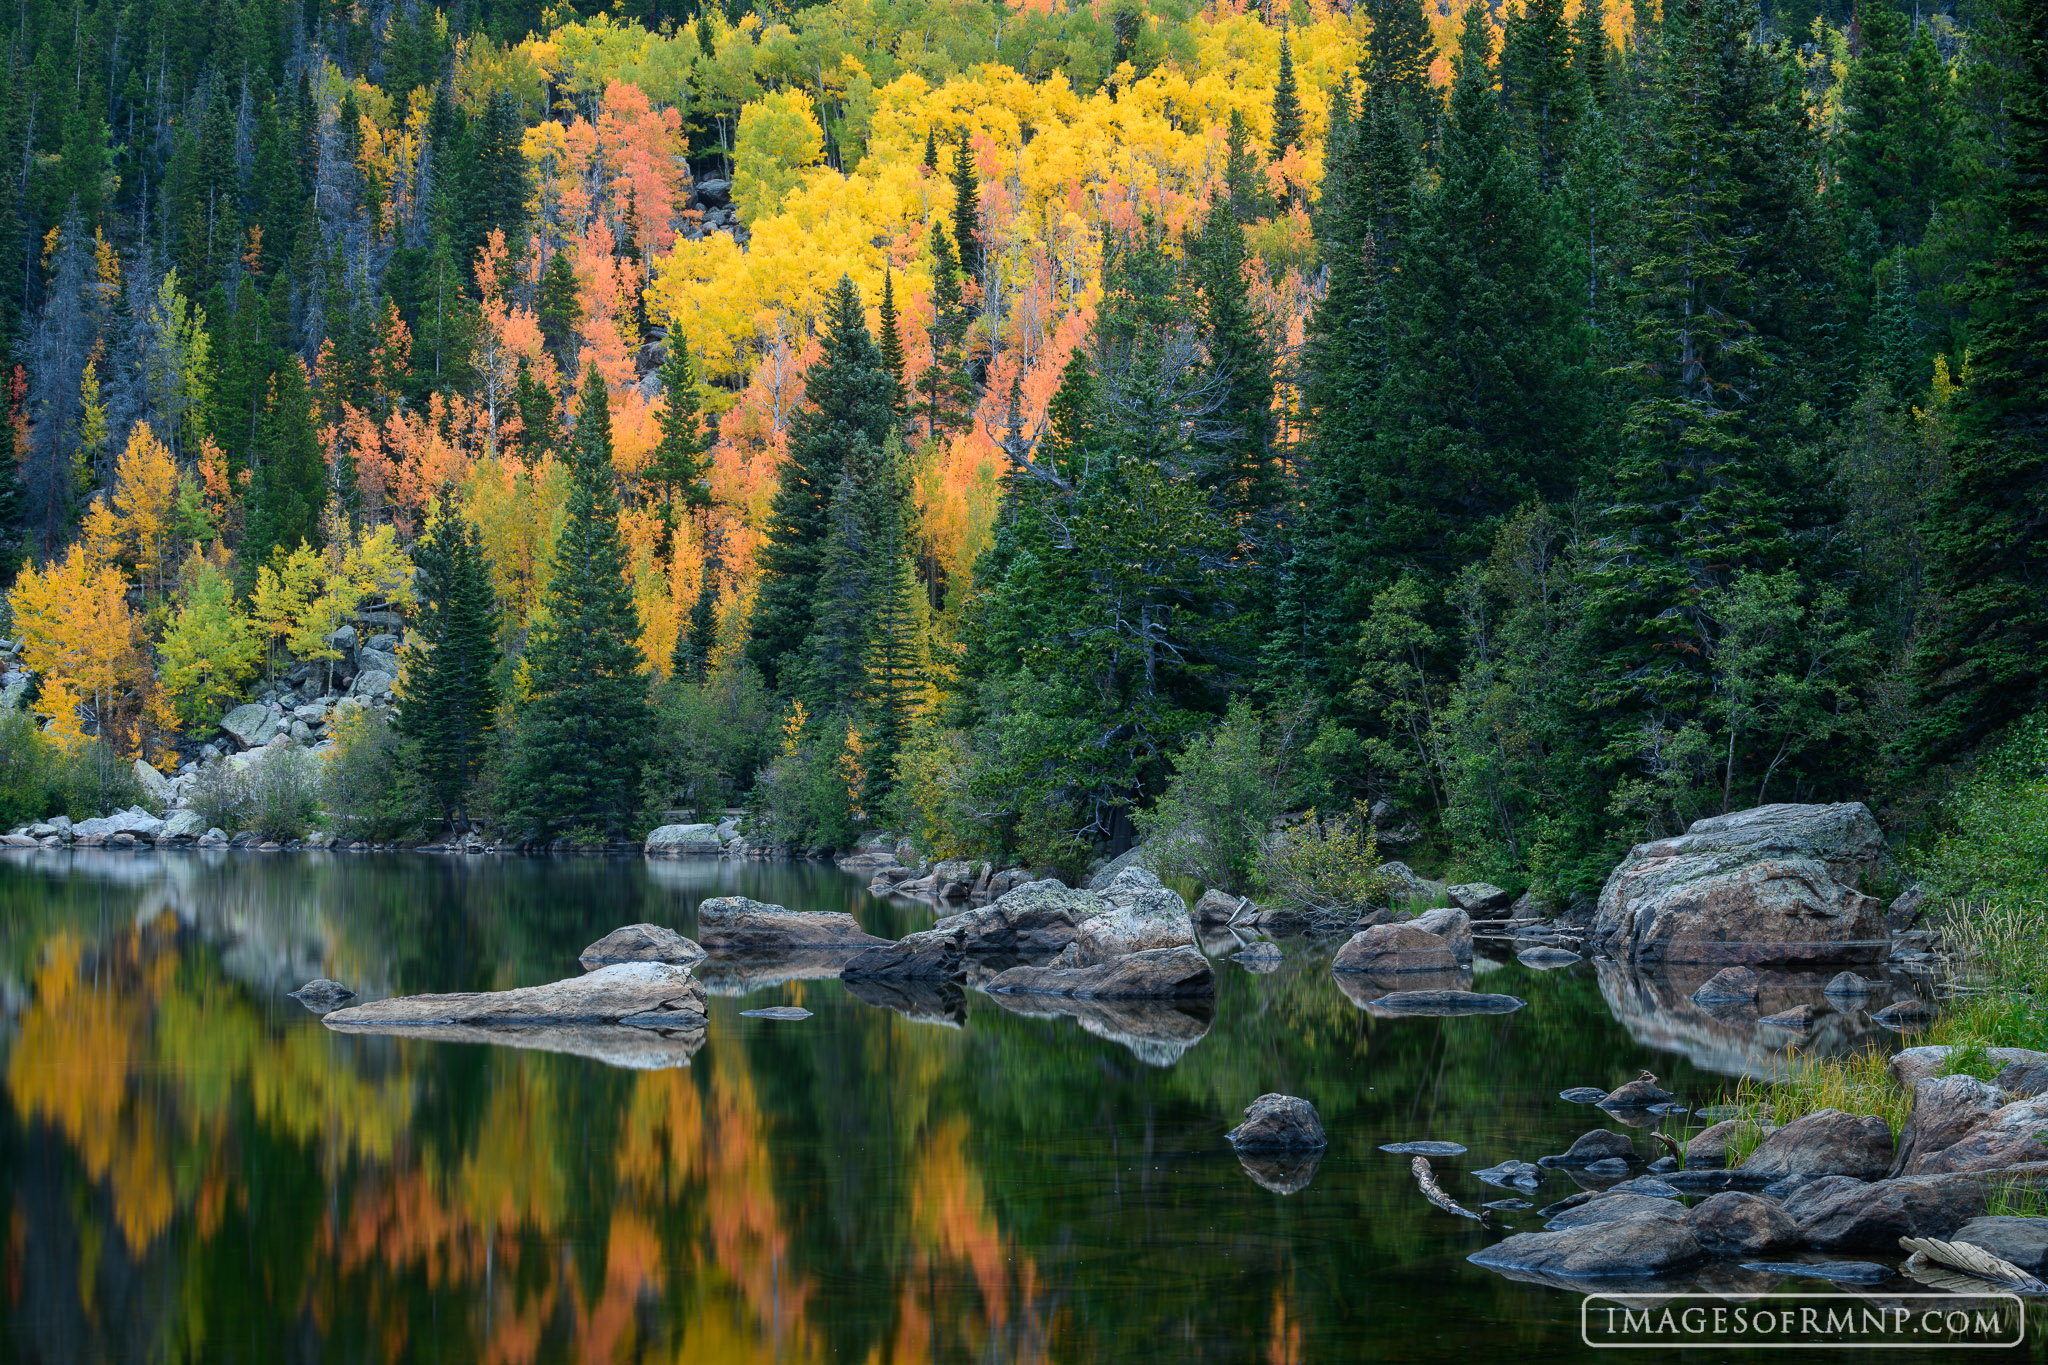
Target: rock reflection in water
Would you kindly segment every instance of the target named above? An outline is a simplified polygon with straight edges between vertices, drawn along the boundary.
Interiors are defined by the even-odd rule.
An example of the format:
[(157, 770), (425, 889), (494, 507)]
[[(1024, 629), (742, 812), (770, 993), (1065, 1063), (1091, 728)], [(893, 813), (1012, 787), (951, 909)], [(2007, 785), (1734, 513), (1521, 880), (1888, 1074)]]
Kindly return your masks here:
[(939, 1025), (957, 1029), (964, 1026), (967, 1016), (964, 991), (956, 984), (872, 978), (845, 979), (842, 984), (848, 994), (870, 1005), (894, 1011), (912, 1022)]
[(1323, 1150), (1303, 1152), (1268, 1152), (1238, 1151), (1237, 1156), (1246, 1174), (1259, 1186), (1279, 1195), (1291, 1195), (1299, 1193), (1310, 1185), (1323, 1158)]
[(1377, 975), (1366, 973), (1331, 973), (1332, 977), (1346, 998), (1363, 1010), (1384, 996), (1399, 992), (1420, 991), (1468, 991), (1472, 989), (1473, 973), (1469, 967), (1446, 971)]
[(988, 996), (1009, 1012), (1033, 1018), (1073, 1018), (1086, 1032), (1123, 1046), (1146, 1064), (1157, 1067), (1171, 1067), (1210, 1031), (1214, 1012), (1208, 1001), (1196, 999), (1173, 1001), (1086, 1001), (1079, 998), (1005, 994)]
[[(1612, 1014), (1639, 1043), (1684, 1056), (1696, 1066), (1725, 1076), (1770, 1079), (1782, 1073), (1787, 1042), (1795, 1042), (1802, 1052), (1836, 1057), (1874, 1046), (1889, 1051), (1896, 1039), (1862, 1011), (1838, 1012), (1821, 992), (1833, 971), (1787, 972), (1756, 969), (1762, 979), (1757, 1001), (1704, 1005), (1690, 998), (1719, 967), (1710, 965), (1649, 968), (1602, 958), (1594, 963), (1600, 990)], [(1809, 1027), (1796, 1035), (1758, 1024), (1759, 1018), (1802, 1003), (1826, 1006)]]
[(687, 1066), (706, 1041), (706, 1028), (700, 1024), (671, 1030), (620, 1025), (393, 1025), (330, 1024), (325, 1025), (339, 1034), (399, 1037), (422, 1042), (479, 1044), (554, 1053), (585, 1058), (623, 1069), (645, 1071)]

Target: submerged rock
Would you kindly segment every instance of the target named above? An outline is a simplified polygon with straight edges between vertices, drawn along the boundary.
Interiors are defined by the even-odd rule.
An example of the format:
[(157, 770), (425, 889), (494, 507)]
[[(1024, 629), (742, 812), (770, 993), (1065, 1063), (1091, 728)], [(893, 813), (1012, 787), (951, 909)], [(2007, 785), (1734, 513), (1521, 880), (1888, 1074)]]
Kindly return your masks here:
[(1541, 1183), (1544, 1174), (1541, 1168), (1534, 1164), (1512, 1159), (1471, 1173), (1479, 1179), (1488, 1184), (1500, 1187), (1513, 1186), (1526, 1189), (1534, 1189)]
[(628, 963), (601, 967), (583, 976), (538, 986), (496, 992), (433, 994), (393, 998), (355, 1006), (328, 1015), (323, 1021), (329, 1028), (344, 1029), (359, 1026), (398, 1026), (427, 1028), (455, 1024), (536, 1023), (645, 1023), (674, 1026), (682, 1015), (703, 1020), (705, 991), (689, 970), (658, 963)]
[(691, 964), (706, 957), (705, 950), (694, 941), (669, 928), (642, 922), (617, 929), (583, 949), (577, 960), (587, 970), (622, 962), (661, 962), (679, 966)]
[(338, 1007), (343, 1001), (354, 998), (357, 993), (339, 983), (328, 978), (315, 978), (289, 994), (289, 998), (296, 998), (311, 1011), (324, 1012)]
[(1214, 995), (1214, 972), (1207, 958), (1190, 946), (1136, 952), (1104, 963), (1072, 967), (1017, 966), (999, 974), (985, 987), (991, 994), (1022, 993), (1067, 996), (1096, 1000), (1155, 999)]
[(1379, 1150), (1390, 1153), (1406, 1155), (1420, 1155), (1439, 1158), (1460, 1156), (1466, 1153), (1467, 1148), (1459, 1144), (1441, 1141), (1407, 1141), (1380, 1145)]
[(1831, 979), (1824, 988), (1824, 993), (1829, 996), (1855, 999), (1870, 996), (1877, 988), (1874, 983), (1851, 971), (1842, 971)]
[(1898, 1272), (1891, 1267), (1869, 1262), (1839, 1261), (1814, 1262), (1760, 1262), (1743, 1264), (1743, 1270), (1775, 1275), (1815, 1278), (1838, 1283), (1876, 1284), (1894, 1278)]
[(1233, 956), (1230, 960), (1248, 971), (1262, 975), (1275, 971), (1284, 959), (1284, 954), (1278, 945), (1269, 941), (1259, 941), (1248, 946)]
[(1736, 966), (1719, 971), (1691, 994), (1695, 1002), (1704, 1004), (1754, 1001), (1759, 995), (1761, 980), (1757, 973), (1746, 967)]
[(1311, 1103), (1297, 1097), (1269, 1093), (1259, 1096), (1244, 1111), (1244, 1121), (1226, 1134), (1229, 1140), (1239, 1151), (1319, 1151), (1329, 1145), (1317, 1112)]
[(706, 899), (697, 907), (699, 930), (703, 944), (712, 953), (772, 953), (827, 948), (858, 949), (890, 942), (867, 933), (850, 913), (829, 911), (793, 911), (781, 906), (735, 896)]
[(1522, 950), (1517, 955), (1517, 960), (1524, 965), (1539, 970), (1550, 970), (1570, 965), (1583, 960), (1579, 954), (1555, 947), (1537, 946)]
[(1559, 1098), (1571, 1103), (1591, 1105), (1597, 1104), (1606, 1097), (1608, 1092), (1594, 1087), (1576, 1087), (1559, 1092)]
[(776, 1021), (798, 1021), (814, 1017), (812, 1011), (796, 1006), (776, 1006), (757, 1009), (740, 1011), (741, 1017), (766, 1019)]

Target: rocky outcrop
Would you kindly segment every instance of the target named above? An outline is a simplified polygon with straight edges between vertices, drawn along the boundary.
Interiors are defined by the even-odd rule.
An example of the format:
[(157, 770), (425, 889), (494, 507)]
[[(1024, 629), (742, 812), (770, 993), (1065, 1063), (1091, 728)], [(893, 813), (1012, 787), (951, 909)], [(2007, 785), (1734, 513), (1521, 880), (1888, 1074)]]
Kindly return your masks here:
[(1492, 1269), (1516, 1271), (1547, 1279), (1571, 1281), (1631, 1278), (1661, 1275), (1683, 1269), (1706, 1256), (1685, 1219), (1658, 1209), (1567, 1229), (1517, 1234), (1467, 1257), (1472, 1263)]
[(1994, 1111), (1961, 1138), (1939, 1150), (1916, 1156), (1911, 1174), (1930, 1175), (1960, 1172), (1991, 1171), (2031, 1162), (2048, 1161), (2048, 1096), (2038, 1096), (2008, 1103)]
[(1833, 805), (1774, 805), (1695, 822), (1684, 835), (1637, 846), (1610, 876), (1601, 894), (1588, 941), (1610, 953), (1644, 962), (1801, 965), (1884, 961), (1891, 946), (1880, 903), (1856, 889), (1856, 883), (1882, 851), (1882, 835), (1868, 810), (1859, 802)]
[(1709, 1255), (1727, 1257), (1756, 1255), (1797, 1245), (1798, 1226), (1777, 1202), (1751, 1193), (1728, 1191), (1711, 1196), (1684, 1214), (1702, 1250)]
[(706, 952), (698, 943), (671, 929), (653, 924), (643, 923), (620, 927), (583, 949), (577, 961), (587, 970), (624, 962), (658, 962), (681, 966), (690, 964), (705, 958)]
[(1742, 1164), (1746, 1172), (1778, 1178), (1847, 1175), (1866, 1180), (1882, 1178), (1893, 1163), (1894, 1143), (1889, 1124), (1875, 1115), (1851, 1115), (1838, 1110), (1824, 1109), (1801, 1117), (1771, 1133)]
[(985, 906), (944, 917), (923, 933), (942, 935), (964, 932), (963, 949), (970, 954), (1014, 954), (1024, 956), (1058, 952), (1075, 939), (1080, 923), (1110, 908), (1106, 900), (1093, 892), (1070, 888), (1051, 878), (1020, 885)]
[(1369, 973), (1382, 976), (1391, 974), (1453, 971), (1458, 963), (1451, 945), (1441, 937), (1408, 923), (1375, 925), (1360, 931), (1339, 949), (1332, 962), (1331, 971), (1339, 973)]
[(1161, 999), (1213, 995), (1214, 975), (1208, 959), (1191, 946), (1135, 952), (1101, 964), (1067, 967), (1018, 966), (998, 974), (985, 988), (992, 993), (1042, 994), (1096, 1000)]
[(1229, 1140), (1239, 1151), (1304, 1151), (1321, 1150), (1329, 1144), (1315, 1107), (1308, 1101), (1295, 1097), (1269, 1093), (1260, 1096), (1244, 1110), (1244, 1121), (1226, 1134)]
[(1914, 1175), (1927, 1173), (1922, 1164), (1985, 1125), (2006, 1101), (1999, 1089), (1968, 1075), (1923, 1077), (1914, 1084), (1913, 1108), (1901, 1133), (1890, 1174)]
[(840, 974), (843, 979), (887, 979), (926, 982), (957, 982), (965, 977), (964, 934), (959, 932), (948, 935), (928, 932), (866, 949), (847, 961)]
[(648, 857), (721, 856), (725, 844), (719, 834), (717, 825), (705, 823), (663, 825), (649, 832), (643, 844), (644, 855)]
[[(1896, 1084), (1906, 1089), (1913, 1089), (1921, 1079), (1937, 1075), (1946, 1070), (1950, 1058), (1958, 1050), (1949, 1045), (1930, 1045), (1904, 1049), (1893, 1055), (1888, 1064), (1889, 1073)], [(1986, 1060), (2001, 1067), (2026, 1066), (2048, 1063), (2048, 1053), (2018, 1048), (1986, 1048), (1982, 1054)], [(2001, 1072), (2000, 1087), (2006, 1089), (2003, 1078)]]
[(1472, 918), (1465, 910), (1453, 907), (1444, 907), (1424, 912), (1408, 922), (1413, 927), (1441, 938), (1451, 947), (1455, 960), (1461, 964), (1468, 964), (1472, 961), (1473, 943)]
[(1142, 869), (1130, 868), (1119, 874), (1101, 895), (1108, 907), (1078, 922), (1069, 951), (1077, 965), (1094, 965), (1136, 952), (1190, 946), (1195, 942), (1193, 921), (1179, 893), (1163, 887), (1155, 876)]
[(496, 992), (436, 994), (392, 998), (351, 1007), (329, 1015), (322, 1021), (330, 1028), (349, 1030), (361, 1026), (423, 1028), (459, 1024), (589, 1024), (626, 1023), (681, 1027), (684, 1016), (704, 1019), (705, 991), (689, 970), (658, 963), (627, 963), (598, 968), (583, 976), (543, 985)]
[(1797, 1190), (1785, 1200), (1785, 1211), (1796, 1219), (1801, 1240), (1816, 1250), (1895, 1250), (1901, 1236), (1950, 1238), (1960, 1226), (1984, 1212), (1985, 1185), (1974, 1176), (1953, 1176), (1905, 1178), (1866, 1183), (1847, 1177), (1829, 1177)]
[(700, 940), (711, 954), (767, 954), (843, 948), (857, 950), (890, 942), (866, 932), (850, 913), (831, 911), (792, 911), (782, 906), (735, 896), (706, 899), (697, 910)]

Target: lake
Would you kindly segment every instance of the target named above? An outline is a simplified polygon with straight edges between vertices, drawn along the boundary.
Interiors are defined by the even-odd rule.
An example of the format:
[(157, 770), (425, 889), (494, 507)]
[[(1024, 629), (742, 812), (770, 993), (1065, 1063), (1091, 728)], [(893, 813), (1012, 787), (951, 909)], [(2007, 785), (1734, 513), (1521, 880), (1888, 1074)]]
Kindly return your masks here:
[[(1463, 1259), (1508, 1229), (1541, 1227), (1531, 1211), (1499, 1215), (1492, 1231), (1430, 1207), (1391, 1142), (1448, 1139), (1471, 1150), (1435, 1163), (1446, 1189), (1468, 1207), (1520, 1193), (1482, 1185), (1469, 1170), (1560, 1151), (1604, 1116), (1556, 1097), (1565, 1087), (1619, 1085), (1647, 1067), (1690, 1104), (1712, 1104), (1737, 1070), (1767, 1071), (1785, 1039), (1690, 1008), (1682, 990), (1587, 961), (1557, 971), (1482, 961), (1475, 988), (1527, 999), (1514, 1015), (1448, 1019), (1374, 1017), (1327, 970), (1332, 945), (1288, 940), (1279, 969), (1261, 975), (1222, 960), (1214, 1009), (1057, 1012), (1053, 1001), (897, 994), (708, 963), (709, 1029), (687, 1064), (637, 1071), (583, 1056), (331, 1032), (285, 992), (325, 974), (364, 996), (528, 986), (577, 973), (576, 952), (615, 926), (647, 920), (694, 934), (697, 902), (723, 893), (855, 915), (891, 936), (930, 924), (931, 909), (871, 898), (860, 880), (823, 865), (363, 854), (19, 853), (0, 863), (5, 1088), (0, 1173), (7, 1237), (0, 1331), (13, 1358), (37, 1361), (1256, 1361), (1581, 1359), (1578, 1294), (1510, 1281)], [(1222, 1136), (1257, 1095), (1274, 1090), (1313, 1101), (1332, 1143), (1313, 1170), (1248, 1170)], [(1880, 1035), (1844, 1020), (1814, 1046), (1847, 1048)], [(774, 1004), (813, 1011), (800, 1022), (741, 1016)], [(1537, 1204), (1579, 1188), (1551, 1171)]]

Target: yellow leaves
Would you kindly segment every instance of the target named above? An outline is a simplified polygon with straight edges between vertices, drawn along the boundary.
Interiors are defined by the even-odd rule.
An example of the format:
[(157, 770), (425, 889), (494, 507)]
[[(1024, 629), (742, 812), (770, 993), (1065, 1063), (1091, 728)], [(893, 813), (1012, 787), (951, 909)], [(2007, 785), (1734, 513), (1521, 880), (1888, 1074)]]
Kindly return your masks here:
[(126, 601), (126, 584), (116, 567), (95, 556), (83, 541), (43, 568), (24, 568), (11, 595), (25, 663), (44, 680), (38, 709), (51, 717), (53, 733), (72, 740), (81, 736), (74, 708), (83, 703), (93, 706), (102, 734), (119, 747), (133, 746), (132, 723), (149, 674), (141, 652), (139, 626)]
[(285, 639), (295, 631), (320, 589), (323, 564), (318, 553), (302, 541), (298, 548), (286, 555), (274, 556), (273, 563), (258, 567), (255, 589), (251, 600), (252, 616), (266, 643), (272, 644)]
[(804, 731), (808, 725), (809, 716), (801, 701), (793, 699), (783, 722), (780, 756), (785, 759), (795, 759), (801, 748)]
[(145, 588), (158, 596), (162, 594), (171, 541), (171, 519), (177, 499), (177, 467), (168, 448), (159, 441), (146, 423), (138, 420), (117, 463), (113, 509), (118, 519), (118, 537), (144, 581)]
[(230, 587), (222, 567), (194, 549), (180, 575), (187, 585), (183, 602), (159, 646), (163, 703), (176, 721), (186, 727), (202, 726), (214, 720), (256, 668), (262, 649), (253, 623), (235, 608)]
[(542, 51), (552, 45), (531, 41), (508, 48), (497, 47), (486, 34), (476, 33), (463, 36), (455, 46), (453, 69), (453, 99), (473, 119), (481, 116), (495, 96), (506, 93), (518, 99), (522, 106), (541, 107), (547, 78)]
[(823, 133), (809, 95), (800, 89), (773, 90), (741, 108), (734, 159), (733, 198), (740, 219), (750, 225), (781, 210), (784, 199), (800, 180), (802, 170), (818, 163), (822, 156)]

